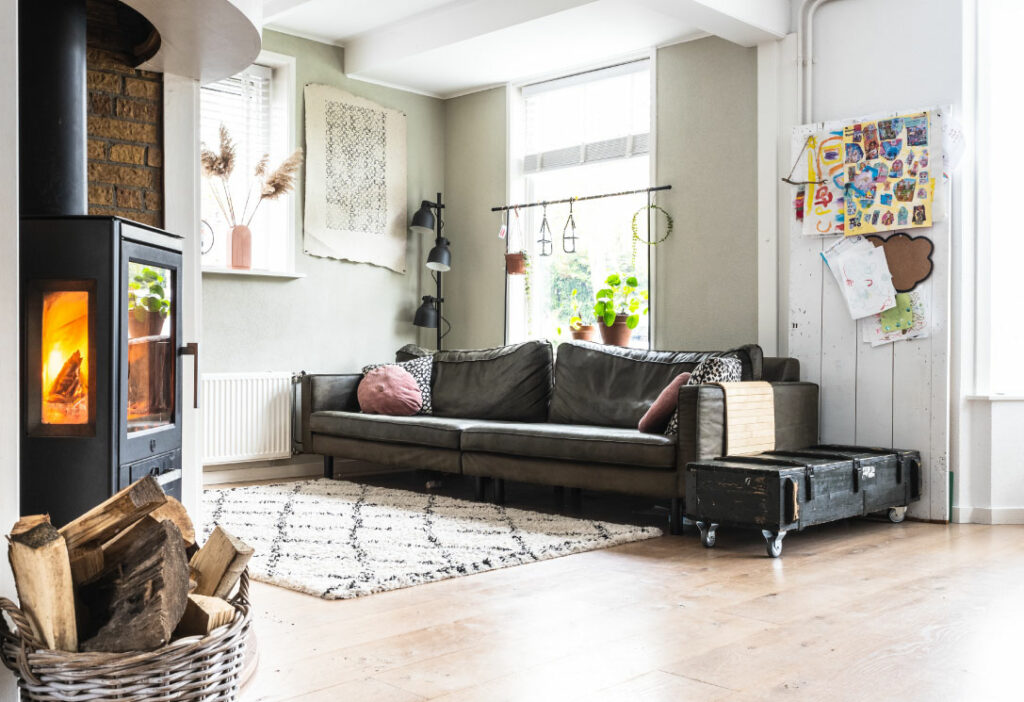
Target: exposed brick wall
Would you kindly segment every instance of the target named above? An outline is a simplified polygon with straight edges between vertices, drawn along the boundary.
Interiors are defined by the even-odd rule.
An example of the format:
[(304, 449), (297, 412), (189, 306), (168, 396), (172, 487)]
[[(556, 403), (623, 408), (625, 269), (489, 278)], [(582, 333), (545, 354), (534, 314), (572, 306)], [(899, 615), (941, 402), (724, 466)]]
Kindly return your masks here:
[(88, 109), (88, 154), (89, 214), (115, 215), (160, 227), (164, 224), (163, 208), (162, 111), (163, 87), (162, 74), (130, 68), (121, 53), (90, 46), (87, 57)]

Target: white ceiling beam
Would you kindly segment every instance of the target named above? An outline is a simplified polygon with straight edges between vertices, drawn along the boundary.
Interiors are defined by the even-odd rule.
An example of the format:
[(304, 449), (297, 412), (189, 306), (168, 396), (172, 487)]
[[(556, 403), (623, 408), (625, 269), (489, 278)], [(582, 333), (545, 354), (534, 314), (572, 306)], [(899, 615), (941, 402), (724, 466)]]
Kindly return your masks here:
[(303, 5), (307, 4), (312, 0), (263, 0), (263, 18), (264, 24), (270, 23), (291, 11)]
[(704, 31), (740, 45), (750, 47), (766, 41), (774, 41), (782, 38), (790, 32), (790, 8), (788, 0), (641, 0), (648, 7), (664, 14), (692, 24)]
[[(357, 78), (375, 69), (436, 49), (595, 2), (598, 0), (520, 0), (513, 2), (506, 0), (464, 0), (450, 3), (356, 37), (346, 43), (345, 60), (345, 73)], [(496, 45), (494, 51), (509, 51), (515, 48)], [(276, 2), (293, 2), (296, 0), (272, 0)]]

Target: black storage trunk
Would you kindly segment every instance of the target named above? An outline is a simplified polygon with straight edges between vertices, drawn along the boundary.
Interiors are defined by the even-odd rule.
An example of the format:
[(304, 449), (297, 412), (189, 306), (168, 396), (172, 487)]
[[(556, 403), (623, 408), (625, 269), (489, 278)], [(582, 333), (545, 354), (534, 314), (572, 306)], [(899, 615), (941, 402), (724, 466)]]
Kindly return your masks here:
[(705, 546), (714, 546), (716, 529), (721, 525), (761, 529), (767, 543), (769, 556), (776, 557), (781, 554), (782, 540), (786, 532), (841, 519), (886, 511), (893, 522), (903, 521), (907, 504), (919, 498), (920, 454), (916, 451), (832, 445), (821, 445), (799, 450), (774, 451), (752, 456), (734, 456), (688, 464), (685, 477), (686, 511), (688, 517), (696, 522)]

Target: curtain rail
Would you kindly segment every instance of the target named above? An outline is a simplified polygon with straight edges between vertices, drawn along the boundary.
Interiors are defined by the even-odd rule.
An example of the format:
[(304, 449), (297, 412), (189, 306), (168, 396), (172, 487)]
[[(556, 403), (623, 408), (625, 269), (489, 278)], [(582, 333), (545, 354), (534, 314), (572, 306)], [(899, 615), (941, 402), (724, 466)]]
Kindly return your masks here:
[(612, 197), (622, 196), (645, 193), (649, 193), (671, 189), (672, 185), (662, 185), (635, 190), (577, 197), (520, 204), (505, 205), (490, 208), (492, 212), (496, 212), (549, 205), (584, 201)]

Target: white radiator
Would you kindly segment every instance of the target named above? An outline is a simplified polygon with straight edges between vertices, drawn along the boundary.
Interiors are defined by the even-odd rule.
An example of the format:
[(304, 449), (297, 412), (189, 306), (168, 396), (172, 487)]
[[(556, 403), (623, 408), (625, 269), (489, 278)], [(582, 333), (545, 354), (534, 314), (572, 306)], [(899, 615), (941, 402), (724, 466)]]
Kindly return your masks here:
[(203, 374), (201, 399), (204, 433), (204, 465), (284, 458), (291, 457), (292, 372), (268, 372), (264, 373), (227, 373)]

